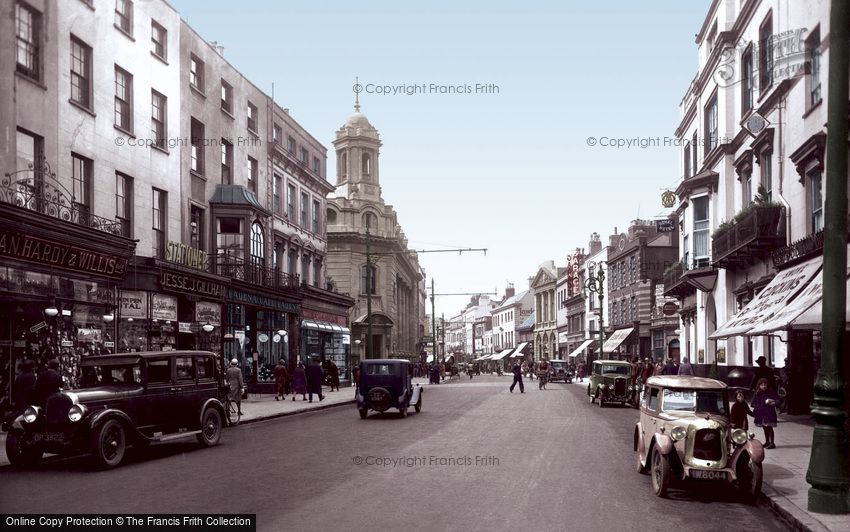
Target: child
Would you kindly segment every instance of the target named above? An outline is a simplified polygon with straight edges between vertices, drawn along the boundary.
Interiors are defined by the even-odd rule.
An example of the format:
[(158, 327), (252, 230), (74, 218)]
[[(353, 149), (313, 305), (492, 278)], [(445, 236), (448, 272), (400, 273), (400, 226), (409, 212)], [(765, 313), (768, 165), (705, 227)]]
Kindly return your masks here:
[(768, 390), (768, 381), (764, 378), (760, 378), (757, 384), (757, 390), (753, 400), (753, 413), (755, 425), (763, 428), (765, 436), (765, 449), (771, 449), (775, 448), (774, 437), (774, 428), (777, 424), (777, 415), (775, 406), (779, 399), (778, 394), (773, 390)]
[(733, 429), (739, 429), (748, 430), (748, 420), (747, 415), (751, 416), (754, 414), (747, 403), (746, 403), (743, 391), (738, 391), (736, 395), (736, 399), (731, 408), (731, 421)]

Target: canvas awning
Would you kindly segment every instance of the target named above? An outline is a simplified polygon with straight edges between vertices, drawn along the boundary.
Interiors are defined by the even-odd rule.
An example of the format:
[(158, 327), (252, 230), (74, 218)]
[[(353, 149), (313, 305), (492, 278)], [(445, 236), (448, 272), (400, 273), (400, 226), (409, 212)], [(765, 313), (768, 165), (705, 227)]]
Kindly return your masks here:
[(446, 361), (452, 360), (454, 357), (454, 355), (453, 354), (449, 354), (445, 356), (444, 359)]
[(568, 358), (574, 358), (578, 356), (590, 345), (595, 341), (591, 339), (585, 341), (572, 352), (568, 356)]
[[(822, 307), (820, 300), (791, 322), (790, 326), (794, 329), (820, 329), (822, 326)], [(846, 306), (845, 311), (845, 329), (850, 330), (850, 306)], [(847, 301), (850, 302), (850, 277), (847, 278), (846, 285), (846, 293)]]
[(762, 328), (766, 323), (772, 322), (772, 317), (787, 307), (789, 302), (804, 289), (821, 268), (822, 264), (822, 258), (818, 257), (808, 261), (778, 272), (766, 287), (760, 292), (736, 315), (710, 335), (708, 339), (720, 339), (740, 335), (745, 335), (756, 327)]
[(506, 349), (497, 354), (491, 355), (490, 360), (500, 360), (504, 358), (510, 354), (513, 349)]
[(614, 331), (610, 337), (603, 343), (603, 353), (611, 353), (630, 335), (634, 328), (625, 328)]
[(426, 363), (432, 363), (434, 360), (434, 355), (428, 355), (426, 359)]
[(522, 351), (527, 347), (529, 343), (527, 342), (521, 342), (516, 348), (511, 356), (511, 358), (518, 358), (523, 357), (525, 356)]

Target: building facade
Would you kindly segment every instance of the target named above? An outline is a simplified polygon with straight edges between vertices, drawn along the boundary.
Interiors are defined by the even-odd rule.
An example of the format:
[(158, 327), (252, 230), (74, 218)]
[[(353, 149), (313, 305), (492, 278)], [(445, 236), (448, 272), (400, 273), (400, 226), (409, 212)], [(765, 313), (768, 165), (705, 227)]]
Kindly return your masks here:
[(547, 261), (540, 265), (536, 274), (531, 283), (530, 288), (534, 298), (534, 308), (536, 317), (534, 342), (535, 354), (535, 359), (550, 359), (559, 357), (556, 316), (555, 289), (558, 276), (558, 270), (555, 266), (554, 261)]
[[(582, 348), (572, 352), (576, 357), (583, 356), (589, 364), (594, 358), (600, 358), (600, 344), (599, 340), (600, 334), (605, 336), (605, 329), (608, 325), (608, 281), (594, 285), (599, 292), (588, 291), (585, 301), (585, 328), (587, 335), (585, 342), (578, 347)], [(606, 265), (608, 260), (609, 246), (603, 246), (600, 237), (597, 233), (592, 233), (588, 249), (589, 251), (583, 265), (585, 281), (597, 278), (600, 269), (607, 275)]]

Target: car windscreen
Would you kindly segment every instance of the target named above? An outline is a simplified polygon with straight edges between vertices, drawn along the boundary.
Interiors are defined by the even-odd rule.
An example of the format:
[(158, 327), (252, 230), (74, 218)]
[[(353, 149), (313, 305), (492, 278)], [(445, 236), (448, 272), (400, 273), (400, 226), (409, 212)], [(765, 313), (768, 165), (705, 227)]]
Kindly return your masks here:
[(141, 384), (141, 367), (137, 364), (131, 364), (127, 365), (106, 365), (82, 366), (81, 388), (92, 387), (118, 385), (128, 385)]
[(725, 390), (699, 390), (677, 389), (665, 389), (663, 392), (663, 411), (668, 412), (698, 412), (716, 414), (727, 415), (728, 409), (726, 394)]
[(610, 373), (626, 375), (630, 375), (630, 366), (622, 365), (602, 365), (602, 373)]
[(550, 364), (555, 368), (566, 368), (567, 366), (567, 362), (565, 361), (555, 360), (557, 361), (551, 361)]
[(366, 364), (364, 367), (364, 374), (372, 376), (378, 376), (395, 375), (396, 371), (394, 366), (390, 364)]

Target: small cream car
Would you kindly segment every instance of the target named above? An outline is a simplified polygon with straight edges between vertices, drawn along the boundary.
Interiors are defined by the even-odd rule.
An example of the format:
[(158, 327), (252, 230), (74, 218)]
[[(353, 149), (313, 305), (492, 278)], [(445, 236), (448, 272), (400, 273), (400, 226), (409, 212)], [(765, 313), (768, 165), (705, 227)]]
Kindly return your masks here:
[(673, 483), (688, 480), (734, 484), (748, 501), (754, 501), (761, 491), (764, 453), (762, 444), (744, 430), (732, 429), (729, 416), (729, 399), (726, 385), (718, 380), (689, 376), (653, 376), (646, 381), (640, 403), (640, 418), (634, 430), (634, 449), (637, 455), (637, 470), (643, 474), (650, 473), (653, 492), (663, 498)]

